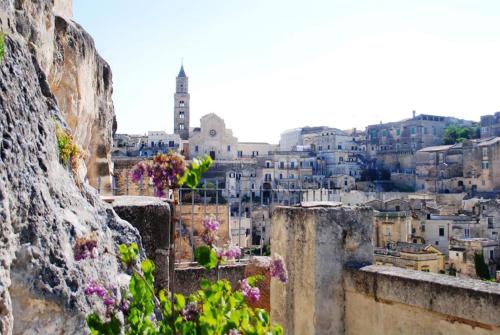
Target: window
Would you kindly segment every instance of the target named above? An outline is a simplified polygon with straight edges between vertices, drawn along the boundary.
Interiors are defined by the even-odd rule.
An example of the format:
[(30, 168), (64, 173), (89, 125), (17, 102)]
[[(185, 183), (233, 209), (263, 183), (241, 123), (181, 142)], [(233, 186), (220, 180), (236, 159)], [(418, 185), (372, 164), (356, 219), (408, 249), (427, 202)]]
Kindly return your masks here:
[(266, 168), (270, 168), (271, 166), (271, 162), (267, 161), (266, 162)]
[(231, 147), (229, 144), (227, 147), (227, 151), (230, 152), (231, 151)]
[(491, 229), (493, 228), (493, 219), (494, 218), (490, 217), (488, 219), (488, 228)]
[(184, 130), (184, 124), (180, 123), (182, 124), (179, 124), (179, 128), (180, 130)]
[(398, 204), (395, 208), (396, 211), (400, 211), (400, 207)]
[(412, 135), (416, 134), (416, 127), (411, 127), (411, 133)]
[(282, 161), (280, 161), (279, 166), (280, 169), (284, 169), (284, 162)]
[(237, 156), (238, 158), (242, 158), (243, 156), (243, 151), (239, 150), (241, 151), (237, 151)]
[(343, 157), (339, 157), (339, 162), (343, 162)]
[(439, 235), (440, 237), (444, 237), (445, 235), (445, 228), (443, 227), (439, 227)]
[(291, 169), (294, 169), (295, 167), (295, 163), (293, 160), (290, 164)]
[(283, 174), (280, 173), (279, 175), (279, 179), (283, 179)]
[(292, 179), (294, 179), (294, 174), (291, 174), (290, 177)]
[(425, 135), (426, 134), (428, 133), (427, 128), (424, 127), (423, 130)]
[(494, 250), (490, 250), (489, 252), (489, 256), (490, 260), (493, 260), (494, 258)]
[(197, 144), (195, 147), (195, 152), (198, 152), (199, 150), (199, 148)]
[(185, 106), (185, 102), (182, 100), (179, 101), (179, 106), (182, 107), (184, 107)]
[(469, 238), (470, 236), (470, 232), (469, 228), (465, 228), (464, 231), (464, 238)]
[(184, 119), (185, 117), (185, 112), (184, 111), (180, 111), (179, 113), (179, 117), (180, 119)]
[(435, 241), (435, 244), (436, 246), (439, 245), (439, 241)]
[(489, 162), (487, 161), (483, 161), (481, 164), (481, 168), (484, 169), (489, 169)]
[(338, 149), (341, 150), (342, 149), (342, 145), (338, 145)]

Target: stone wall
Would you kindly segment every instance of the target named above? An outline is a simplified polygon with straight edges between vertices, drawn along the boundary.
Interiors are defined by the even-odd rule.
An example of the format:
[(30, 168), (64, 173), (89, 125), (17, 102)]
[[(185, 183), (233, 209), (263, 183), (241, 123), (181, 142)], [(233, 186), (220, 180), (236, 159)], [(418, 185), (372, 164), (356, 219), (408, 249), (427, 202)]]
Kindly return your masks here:
[(358, 270), (349, 270), (345, 272), (344, 280), (345, 298), (345, 334), (371, 334), (375, 335), (418, 334), (500, 334), (500, 284), (491, 283), (424, 272), (407, 270), (394, 267), (376, 266), (368, 266)]
[(300, 207), (280, 207), (276, 209), (272, 221), (272, 233), (271, 244), (272, 254), (279, 254), (283, 257), (289, 272), (289, 281), (285, 286), (276, 281), (271, 281), (271, 319), (283, 325), (287, 334), (344, 334), (344, 292), (342, 286), (342, 276), (345, 264), (362, 264), (371, 263), (373, 256), (373, 248), (371, 243), (372, 231), (372, 209), (367, 207), (349, 207), (336, 203), (304, 204)]
[(351, 207), (328, 204), (304, 204), (300, 207), (281, 207), (277, 209), (273, 218), (272, 235), (272, 254), (281, 253), (289, 270), (289, 283), (285, 286), (271, 281), (271, 315), (273, 322), (279, 322), (285, 327), (287, 334), (390, 334), (426, 335), (431, 334), (500, 334), (500, 284), (437, 274), (378, 265), (360, 266), (363, 262), (372, 263), (371, 234), (371, 210), (364, 207)]

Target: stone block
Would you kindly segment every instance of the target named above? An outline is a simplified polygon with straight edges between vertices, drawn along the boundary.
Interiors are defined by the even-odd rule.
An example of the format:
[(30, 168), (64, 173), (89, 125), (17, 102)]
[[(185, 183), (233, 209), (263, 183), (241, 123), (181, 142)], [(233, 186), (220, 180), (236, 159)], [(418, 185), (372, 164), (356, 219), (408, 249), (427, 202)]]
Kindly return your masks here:
[(364, 206), (353, 207), (341, 205), (337, 203), (323, 203), (316, 205), (309, 203), (305, 206), (289, 207), (277, 207), (272, 220), (272, 237), (271, 242), (272, 254), (279, 254), (283, 257), (289, 272), (289, 281), (285, 286), (277, 281), (271, 281), (271, 319), (283, 325), (287, 334), (343, 334), (345, 329), (344, 320), (344, 290), (342, 284), (343, 274), (347, 266), (359, 266), (371, 263), (373, 259), (372, 234), (372, 209)]

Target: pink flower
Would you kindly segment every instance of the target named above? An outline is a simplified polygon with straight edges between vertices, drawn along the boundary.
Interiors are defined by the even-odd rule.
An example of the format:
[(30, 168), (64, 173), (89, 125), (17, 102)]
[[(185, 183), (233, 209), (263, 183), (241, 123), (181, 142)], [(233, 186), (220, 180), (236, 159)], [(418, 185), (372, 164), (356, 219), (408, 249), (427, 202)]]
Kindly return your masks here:
[(254, 287), (250, 286), (247, 279), (244, 279), (240, 281), (241, 291), (244, 297), (248, 299), (251, 302), (257, 302), (260, 298), (260, 290), (258, 287)]
[(222, 256), (227, 259), (233, 259), (237, 258), (241, 256), (241, 250), (239, 246), (235, 246), (234, 245), (230, 246), (226, 249), (223, 251)]
[(220, 225), (219, 221), (212, 217), (211, 217), (203, 220), (202, 223), (204, 227), (207, 231), (214, 232), (215, 232), (219, 229)]

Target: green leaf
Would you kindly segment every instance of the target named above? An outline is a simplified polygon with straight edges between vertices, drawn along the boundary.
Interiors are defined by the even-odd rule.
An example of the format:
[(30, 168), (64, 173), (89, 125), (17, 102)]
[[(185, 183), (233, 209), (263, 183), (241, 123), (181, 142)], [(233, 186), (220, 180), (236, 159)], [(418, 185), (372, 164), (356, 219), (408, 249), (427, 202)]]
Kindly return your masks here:
[(184, 308), (186, 301), (185, 302), (185, 297), (181, 294), (175, 294), (175, 304), (174, 306), (176, 311), (179, 312)]
[(151, 260), (147, 259), (141, 263), (141, 270), (143, 271), (144, 275), (150, 274), (154, 272), (155, 267), (154, 263)]
[(272, 329), (272, 334), (275, 335), (283, 335), (284, 333), (284, 329), (279, 325), (274, 325)]
[(191, 321), (186, 321), (182, 326), (182, 335), (196, 335), (196, 328), (195, 324)]
[(195, 249), (195, 260), (206, 269), (209, 270), (214, 269), (217, 265), (217, 255), (215, 251), (209, 247), (207, 246), (202, 246)]

